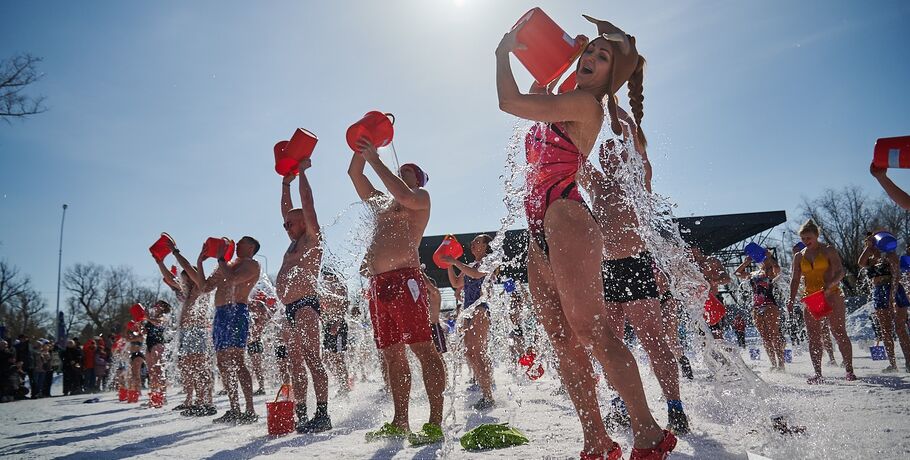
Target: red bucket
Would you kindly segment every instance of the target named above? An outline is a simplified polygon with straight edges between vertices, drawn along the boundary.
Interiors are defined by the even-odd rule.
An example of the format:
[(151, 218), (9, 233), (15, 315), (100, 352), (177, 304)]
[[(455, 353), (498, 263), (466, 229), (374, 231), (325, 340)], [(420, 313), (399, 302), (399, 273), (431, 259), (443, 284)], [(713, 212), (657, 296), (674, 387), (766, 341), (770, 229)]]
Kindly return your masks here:
[(349, 146), (354, 152), (358, 151), (357, 144), (358, 140), (365, 136), (377, 149), (387, 145), (392, 142), (394, 131), (393, 127), (395, 119), (391, 113), (384, 113), (377, 111), (370, 111), (364, 115), (364, 117), (353, 124), (349, 127), (346, 133), (346, 139)]
[(130, 314), (132, 318), (135, 322), (139, 322), (143, 321), (146, 317), (146, 312), (144, 308), (140, 303), (135, 303), (130, 309)]
[(712, 326), (717, 324), (722, 320), (726, 313), (725, 305), (713, 295), (710, 294), (705, 304), (704, 318), (707, 323)]
[(149, 392), (149, 407), (159, 408), (163, 406), (165, 402), (165, 398), (163, 393), (159, 392)]
[(533, 76), (539, 85), (544, 86), (556, 79), (571, 66), (587, 44), (587, 39), (580, 37), (576, 39), (571, 37), (538, 7), (532, 9), (519, 19), (512, 29), (520, 28), (517, 35), (517, 41), (528, 48), (523, 50), (513, 50), (514, 54)]
[(152, 255), (156, 261), (162, 261), (171, 252), (168, 245), (168, 242), (173, 243), (173, 239), (166, 233), (162, 232), (159, 238), (149, 249)]
[(138, 390), (128, 390), (127, 398), (127, 402), (130, 403), (138, 403), (141, 392)]
[(227, 248), (224, 255), (225, 260), (229, 260), (233, 257), (235, 245), (233, 241), (226, 238), (221, 238), (211, 237), (206, 240), (203, 247), (203, 251), (206, 257), (213, 258), (217, 258), (218, 252), (220, 248), (227, 244)]
[(465, 253), (462, 246), (453, 235), (447, 235), (443, 240), (440, 246), (433, 254), (433, 261), (440, 269), (447, 269), (450, 264), (446, 263), (441, 260), (442, 256), (450, 256), (456, 259), (460, 258)]
[(118, 391), (118, 399), (120, 402), (124, 402), (128, 400), (128, 392), (127, 388), (123, 387), (120, 387)]
[[(295, 402), (289, 398), (289, 389), (283, 384), (274, 402), (267, 402), (266, 405), (268, 434), (272, 436), (279, 436), (291, 433), (295, 430)], [(285, 401), (277, 401), (282, 395), (285, 397)]]
[(291, 174), (298, 175), (298, 163), (305, 159), (310, 158), (319, 138), (309, 131), (301, 128), (298, 128), (289, 141), (282, 141), (277, 143), (274, 148), (275, 164), (275, 170), (279, 175), (284, 176)]
[(804, 297), (803, 301), (806, 305), (808, 312), (817, 320), (821, 320), (833, 311), (827, 302), (823, 290)]
[(879, 168), (910, 168), (910, 136), (901, 136), (903, 137), (881, 138), (877, 140), (874, 149), (873, 164)]

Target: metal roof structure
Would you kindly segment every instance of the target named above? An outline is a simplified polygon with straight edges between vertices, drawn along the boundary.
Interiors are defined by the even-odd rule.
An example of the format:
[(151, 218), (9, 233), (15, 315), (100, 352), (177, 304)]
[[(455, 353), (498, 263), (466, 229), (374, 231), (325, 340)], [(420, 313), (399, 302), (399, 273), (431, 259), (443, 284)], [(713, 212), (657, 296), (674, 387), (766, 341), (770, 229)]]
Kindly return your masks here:
[[(700, 248), (705, 254), (715, 254), (786, 222), (786, 211), (762, 212), (705, 216), (684, 217), (675, 219), (680, 228), (683, 239), (690, 245)], [(512, 278), (523, 282), (527, 282), (526, 261), (528, 236), (526, 229), (507, 230), (504, 244), (506, 260), (501, 273), (502, 278)], [(445, 270), (439, 268), (432, 262), (432, 255), (440, 245), (445, 235), (424, 236), (419, 249), (420, 261), (427, 266), (427, 274), (436, 281), (439, 287), (451, 287)], [(483, 233), (493, 236), (497, 235), (495, 230), (487, 232), (465, 233), (454, 235), (465, 248), (464, 260), (469, 263), (474, 260), (468, 249), (468, 244), (479, 234)]]

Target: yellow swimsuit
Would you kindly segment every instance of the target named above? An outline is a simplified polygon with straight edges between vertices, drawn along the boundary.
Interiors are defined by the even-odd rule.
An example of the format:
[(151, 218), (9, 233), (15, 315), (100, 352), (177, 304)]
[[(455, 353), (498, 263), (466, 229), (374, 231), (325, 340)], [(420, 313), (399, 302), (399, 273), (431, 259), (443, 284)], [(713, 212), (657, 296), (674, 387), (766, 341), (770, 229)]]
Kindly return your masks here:
[(813, 262), (811, 262), (803, 255), (800, 261), (800, 267), (805, 283), (805, 293), (808, 295), (823, 290), (825, 286), (824, 276), (830, 266), (829, 260), (822, 251), (818, 251)]

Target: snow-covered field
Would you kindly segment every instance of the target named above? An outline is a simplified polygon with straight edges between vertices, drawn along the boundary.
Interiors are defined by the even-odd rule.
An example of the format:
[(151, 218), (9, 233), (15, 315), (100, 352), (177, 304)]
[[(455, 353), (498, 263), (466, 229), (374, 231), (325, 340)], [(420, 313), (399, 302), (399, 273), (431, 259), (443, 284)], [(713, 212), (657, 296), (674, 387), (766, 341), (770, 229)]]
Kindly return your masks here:
[[(0, 458), (74, 458), (97, 459), (128, 458), (196, 458), (219, 459), (252, 458), (433, 458), (438, 455), (450, 458), (577, 458), (582, 444), (580, 428), (567, 396), (552, 393), (559, 387), (550, 368), (542, 379), (532, 382), (522, 374), (516, 378), (504, 364), (496, 368), (498, 408), (482, 415), (469, 408), (479, 395), (468, 391), (463, 369), (446, 409), (454, 409), (455, 418), (447, 427), (448, 444), (413, 449), (400, 443), (364, 443), (364, 434), (391, 417), (391, 403), (376, 382), (359, 382), (349, 397), (331, 400), (330, 411), (336, 428), (326, 434), (271, 437), (266, 435), (265, 404), (269, 397), (256, 397), (256, 405), (261, 418), (257, 424), (239, 427), (214, 425), (206, 418), (184, 418), (167, 408), (151, 410), (116, 402), (116, 393), (101, 394), (99, 403), (83, 403), (91, 396), (75, 396), (13, 402), (0, 405)], [(807, 351), (796, 348), (794, 361), (785, 374), (769, 372), (767, 357), (752, 362), (744, 350), (744, 359), (771, 386), (772, 398), (751, 396), (734, 383), (713, 383), (706, 369), (697, 366), (695, 381), (682, 380), (682, 393), (694, 432), (682, 438), (672, 458), (747, 458), (747, 452), (775, 459), (804, 458), (910, 458), (910, 373), (881, 374), (887, 362), (871, 361), (867, 343), (854, 343), (857, 382), (845, 382), (841, 367), (825, 365), (827, 385), (809, 386), (804, 382), (811, 370)], [(465, 431), (481, 423), (510, 422), (530, 437), (530, 445), (478, 453), (464, 451), (456, 441)], [(651, 370), (644, 364), (640, 365), (653, 412), (660, 423), (666, 423), (666, 408)], [(787, 436), (771, 431), (768, 414), (787, 414), (791, 422), (808, 427), (805, 435)], [(411, 413), (413, 429), (425, 420), (428, 410), (420, 380), (415, 375)], [(628, 457), (631, 440), (629, 432), (613, 433)], [(182, 395), (171, 394), (170, 407), (179, 403)], [(220, 410), (226, 407), (225, 396), (217, 399)], [(603, 401), (611, 395), (603, 388)], [(59, 381), (53, 391), (59, 395)]]

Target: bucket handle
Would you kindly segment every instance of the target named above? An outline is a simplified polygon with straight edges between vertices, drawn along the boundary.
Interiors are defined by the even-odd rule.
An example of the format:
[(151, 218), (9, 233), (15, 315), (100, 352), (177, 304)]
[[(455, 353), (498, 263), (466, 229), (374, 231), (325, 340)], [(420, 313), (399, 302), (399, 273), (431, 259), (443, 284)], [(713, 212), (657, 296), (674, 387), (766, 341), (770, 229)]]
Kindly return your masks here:
[(385, 116), (391, 118), (391, 122), (394, 127), (395, 121), (395, 116), (391, 113), (384, 113)]
[(290, 386), (287, 384), (282, 384), (277, 393), (274, 402), (276, 402), (277, 403), (279, 398), (280, 398), (283, 391), (288, 390), (284, 393), (287, 395), (285, 399), (290, 400), (289, 396), (290, 392)]

